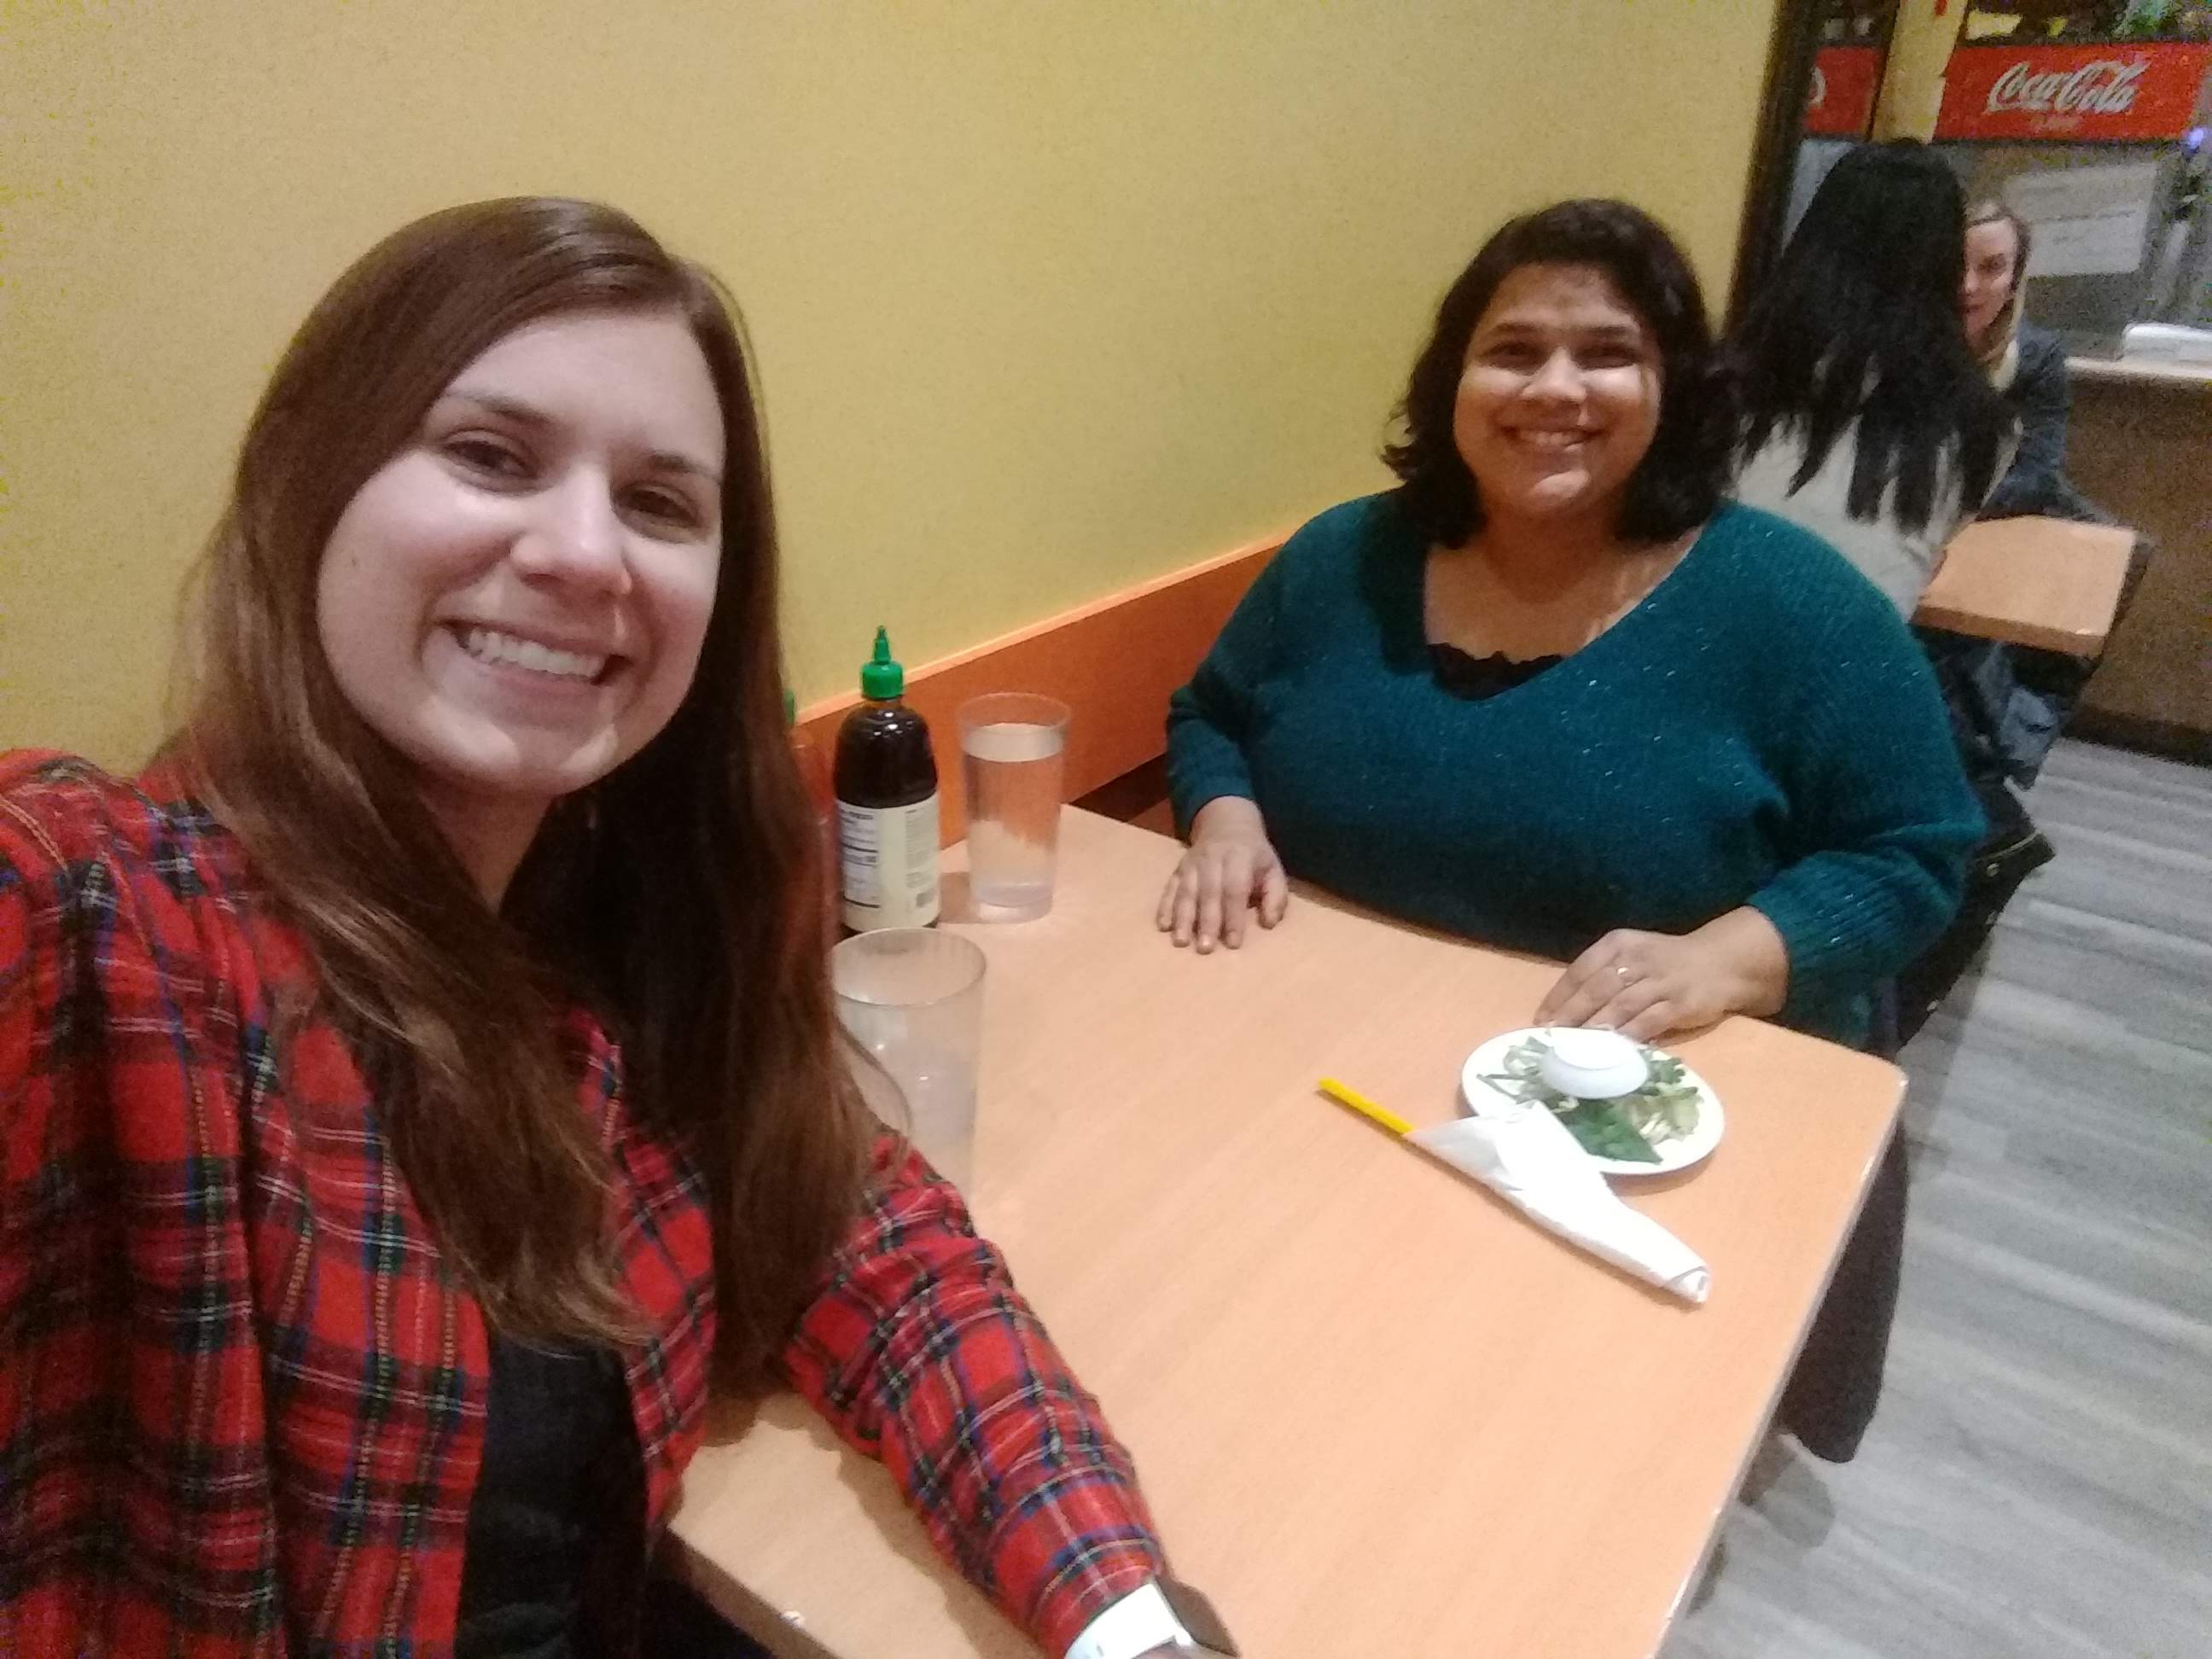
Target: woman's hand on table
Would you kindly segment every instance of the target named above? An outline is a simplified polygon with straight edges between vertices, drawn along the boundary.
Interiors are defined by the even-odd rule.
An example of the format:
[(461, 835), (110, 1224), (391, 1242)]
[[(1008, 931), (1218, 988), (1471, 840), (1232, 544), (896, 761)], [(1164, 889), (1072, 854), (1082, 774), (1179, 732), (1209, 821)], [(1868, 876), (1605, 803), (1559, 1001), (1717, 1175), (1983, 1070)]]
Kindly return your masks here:
[(1157, 925), (1179, 948), (1194, 943), (1200, 954), (1212, 951), (1217, 941), (1234, 949), (1243, 942), (1248, 911), (1256, 912), (1261, 926), (1273, 928), (1285, 915), (1289, 897), (1286, 873), (1267, 834), (1258, 807), (1249, 799), (1224, 796), (1205, 804), (1192, 822), (1190, 845), (1163, 891), (1156, 915)]
[(1781, 936), (1761, 913), (1742, 906), (1685, 935), (1619, 929), (1603, 935), (1572, 963), (1547, 995), (1535, 1014), (1535, 1024), (1610, 1027), (1638, 1041), (1651, 1041), (1671, 1032), (1703, 1027), (1735, 1012), (1761, 1017), (1780, 1011), (1787, 991), (1788, 960)]

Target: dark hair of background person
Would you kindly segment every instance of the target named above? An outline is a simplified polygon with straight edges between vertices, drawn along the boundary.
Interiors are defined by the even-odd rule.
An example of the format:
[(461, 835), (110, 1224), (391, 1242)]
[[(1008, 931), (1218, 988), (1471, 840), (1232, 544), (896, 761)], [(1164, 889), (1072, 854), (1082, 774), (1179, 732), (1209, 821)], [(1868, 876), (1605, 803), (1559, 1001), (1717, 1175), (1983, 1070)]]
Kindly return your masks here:
[(1859, 428), (1845, 509), (1861, 521), (1878, 518), (1893, 483), (1897, 521), (1914, 532), (1929, 523), (1946, 459), (1954, 456), (1969, 507), (1985, 499), (2011, 420), (1966, 340), (1959, 301), (1965, 269), (1963, 193), (1954, 173), (1932, 150), (1913, 140), (1896, 140), (1849, 151), (1824, 178), (1762, 292), (1754, 297), (1730, 345), (1745, 409), (1741, 453), (1755, 454), (1778, 430), (1802, 431), (1807, 453), (1792, 489), (1808, 483), (1854, 420)]
[(1415, 523), (1439, 545), (1460, 546), (1483, 526), (1480, 493), (1454, 440), (1454, 413), (1469, 341), (1501, 284), (1516, 269), (1538, 264), (1595, 267), (1651, 331), (1660, 354), (1661, 406), (1652, 446), (1631, 477), (1616, 532), (1628, 542), (1668, 541), (1710, 518), (1725, 489), (1735, 434), (1733, 404), (1716, 354), (1705, 302), (1695, 276), (1666, 229), (1642, 210), (1619, 200), (1583, 199), (1563, 202), (1511, 220), (1492, 234), (1447, 291), (1398, 410), (1407, 435), (1382, 450), (1382, 458), (1403, 482), (1401, 497)]
[[(811, 816), (783, 732), (775, 523), (757, 404), (737, 322), (716, 283), (611, 208), (558, 198), (509, 198), (453, 208), (403, 228), (356, 263), (314, 308), (286, 349), (244, 438), (231, 501), (210, 539), (201, 570), (194, 702), (171, 749), (249, 855), (254, 878), (312, 947), (326, 1000), (374, 1079), (398, 1166), (438, 1241), (496, 1327), (522, 1334), (618, 1340), (637, 1327), (615, 1280), (606, 1222), (614, 1171), (558, 1029), (558, 1009), (578, 994), (603, 1013), (623, 1047), (630, 1111), (691, 1157), (708, 1187), (714, 1230), (718, 1382), (757, 1387), (860, 1201), (868, 1144), (865, 1115), (835, 1036)], [(460, 370), (503, 336), (538, 319), (589, 312), (669, 313), (687, 325), (710, 369), (727, 442), (719, 580), (695, 680), (667, 726), (627, 763), (551, 812), (497, 914), (489, 911), (422, 802), (414, 768), (355, 712), (331, 675), (317, 627), (317, 569), (338, 515), (368, 477), (414, 439), (428, 409)]]

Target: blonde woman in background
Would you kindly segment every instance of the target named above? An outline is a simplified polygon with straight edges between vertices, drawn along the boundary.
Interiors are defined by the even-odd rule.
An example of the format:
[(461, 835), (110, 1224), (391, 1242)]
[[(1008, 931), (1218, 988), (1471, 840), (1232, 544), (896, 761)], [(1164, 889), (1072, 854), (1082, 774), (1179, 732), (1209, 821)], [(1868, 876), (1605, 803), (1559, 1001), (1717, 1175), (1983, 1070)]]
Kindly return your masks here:
[(1968, 341), (1992, 386), (2001, 394), (2019, 423), (2019, 442), (2011, 464), (1977, 515), (1990, 519), (2037, 514), (2105, 523), (2114, 520), (2080, 495), (2063, 472), (2071, 395), (2064, 347), (2057, 334), (2027, 323), (2023, 316), (2027, 266), (2033, 242), (2029, 225), (1998, 202), (1984, 199), (1970, 210), (1966, 234), (1966, 270), (1960, 301)]
[[(1968, 213), (1966, 276), (1960, 295), (1967, 336), (1990, 380), (2020, 423), (2020, 447), (1978, 516), (1989, 519), (2039, 515), (2103, 525), (2118, 522), (2075, 489), (2063, 471), (2071, 399), (2065, 348), (2057, 334), (2025, 321), (2024, 304), (2031, 234), (2028, 224), (1996, 200), (1984, 200)], [(1923, 629), (1923, 639), (1962, 727), (1970, 770), (1975, 769), (1974, 743), (1984, 746), (1984, 763), (2022, 787), (2033, 782), (2067, 717), (2078, 703), (2094, 664), (2077, 658)], [(2138, 546), (2121, 602), (2124, 606), (2148, 558), (2148, 548)]]
[[(1899, 1036), (1910, 1036), (1964, 972), (2022, 881), (2056, 854), (2050, 842), (2034, 826), (2018, 793), (2033, 784), (2065, 722), (2080, 702), (2095, 662), (1926, 628), (1917, 629), (1951, 714), (1954, 739), (1991, 827), (1970, 867), (1966, 899), (1943, 938), (1900, 976), (1898, 1000)], [(2080, 494), (2063, 472), (2070, 396), (2065, 349), (2057, 334), (2025, 321), (2026, 270), (2032, 246), (2031, 227), (1998, 201), (1984, 199), (1967, 212), (1960, 310), (1970, 348), (2019, 425), (2019, 448), (1978, 516), (1990, 519), (2039, 515), (2109, 525), (2115, 520)], [(2139, 542), (2121, 602), (2124, 607), (2148, 558), (2148, 547)]]

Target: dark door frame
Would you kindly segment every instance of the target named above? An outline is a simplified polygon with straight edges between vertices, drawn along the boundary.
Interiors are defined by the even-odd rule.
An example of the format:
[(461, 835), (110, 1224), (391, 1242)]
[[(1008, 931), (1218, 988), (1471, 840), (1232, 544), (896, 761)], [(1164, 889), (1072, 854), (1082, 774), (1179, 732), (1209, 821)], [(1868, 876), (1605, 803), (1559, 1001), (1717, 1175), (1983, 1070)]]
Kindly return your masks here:
[(1798, 147), (1801, 141), (1824, 10), (1821, 0), (1779, 0), (1774, 20), (1729, 300), (1729, 323), (1732, 327), (1778, 257)]

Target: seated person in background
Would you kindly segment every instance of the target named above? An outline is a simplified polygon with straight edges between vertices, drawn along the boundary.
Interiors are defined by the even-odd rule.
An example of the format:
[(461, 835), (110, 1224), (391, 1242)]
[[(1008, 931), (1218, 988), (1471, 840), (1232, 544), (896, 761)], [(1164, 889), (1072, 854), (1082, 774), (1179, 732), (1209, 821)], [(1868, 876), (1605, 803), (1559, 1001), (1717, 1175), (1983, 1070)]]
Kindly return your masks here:
[[(1869, 994), (1944, 925), (1979, 827), (1925, 663), (1890, 605), (1826, 545), (1783, 520), (1722, 501), (1733, 430), (1696, 279), (1662, 228), (1624, 203), (1567, 202), (1511, 222), (1492, 238), (1448, 291), (1405, 394), (1405, 440), (1385, 452), (1401, 486), (1330, 510), (1299, 530), (1255, 583), (1169, 714), (1169, 776), (1176, 816), (1192, 843), (1159, 900), (1157, 923), (1179, 944), (1238, 945), (1255, 902), (1262, 926), (1284, 925), (1287, 872), (1406, 919), (1571, 963), (1534, 1014), (1540, 1023), (1606, 1024), (1646, 1040), (1744, 1012), (1855, 1043), (1868, 1038)], [(1785, 1419), (1820, 1455), (1850, 1456), (1877, 1390), (1902, 1224), (1902, 1165), (1892, 1159), (1785, 1407)]]
[[(1996, 202), (1984, 202), (1968, 216), (1966, 274), (1960, 302), (1966, 329), (1988, 374), (2021, 422), (2019, 451), (1979, 515), (1986, 519), (2039, 514), (2107, 526), (2118, 521), (2081, 494), (2063, 472), (2070, 398), (2065, 351), (2058, 336), (2026, 323), (2021, 313), (2031, 232), (2027, 224)], [(1922, 635), (1960, 720), (1972, 771), (1988, 769), (2023, 787), (2032, 784), (2065, 721), (2078, 704), (2095, 664), (2061, 653), (1922, 630)], [(2119, 605), (2123, 611), (2148, 560), (2148, 544), (2138, 542)]]
[[(2014, 792), (2032, 785), (2094, 669), (2094, 661), (1923, 627), (1917, 629), (1951, 714), (1957, 744), (1990, 828), (1974, 857), (1961, 909), (1940, 940), (1899, 976), (1898, 1012), (1899, 1037), (1911, 1037), (1944, 1000), (1989, 938), (1997, 919), (2027, 877), (2056, 855)], [(2077, 491), (2063, 472), (2070, 397), (2064, 348), (2057, 335), (2028, 324), (2022, 318), (2030, 227), (1996, 201), (1984, 201), (1968, 213), (1960, 308), (1970, 346), (2020, 424), (2019, 449), (1978, 515), (1990, 519), (2038, 514), (2108, 525), (2115, 520)], [(2147, 546), (2139, 541), (2120, 602), (2123, 609), (2148, 557)]]
[(1164, 1567), (1129, 1462), (951, 1189), (866, 1115), (833, 1020), (809, 811), (781, 727), (775, 532), (748, 364), (715, 282), (609, 208), (523, 198), (452, 209), (397, 232), (345, 274), (294, 337), (245, 436), (229, 508), (210, 543), (194, 708), (153, 771), (131, 782), (51, 752), (0, 760), (0, 1618), (28, 1654), (759, 1652), (725, 1627), (714, 1650), (667, 1632), (698, 1611), (653, 1598), (646, 1570), (701, 1433), (708, 1393), (793, 1385), (853, 1443), (883, 1458), (942, 1547), (1054, 1656)]
[(1284, 914), (1284, 868), (1380, 908), (1506, 945), (1576, 959), (1552, 1005), (1649, 1038), (1744, 1011), (1852, 1042), (1864, 1038), (1867, 993), (1948, 917), (1977, 823), (1924, 665), (1893, 612), (1814, 537), (1721, 499), (1730, 439), (1696, 280), (1661, 227), (1626, 204), (1577, 201), (1511, 222), (1452, 285), (1405, 395), (1406, 440), (1387, 452), (1401, 488), (1334, 508), (1302, 528), (1257, 580), (1169, 714), (1170, 788), (1193, 845), (1163, 896), (1158, 921), (1180, 944), (1239, 943), (1250, 899), (1267, 926)]
[(2039, 514), (2109, 525), (2116, 520), (2077, 492), (2063, 472), (2070, 393), (2065, 349), (2057, 334), (2027, 323), (2023, 314), (2026, 268), (2032, 242), (2028, 224), (1996, 201), (1983, 201), (1967, 215), (1961, 313), (1970, 346), (2019, 424), (2018, 445), (2012, 461), (1977, 515), (1984, 520)]
[(1743, 415), (1735, 494), (1742, 501), (1790, 519), (1836, 547), (1910, 617), (1952, 536), (1974, 513), (2002, 470), (2012, 419), (1970, 349), (1958, 304), (1965, 272), (1963, 194), (1951, 170), (1923, 144), (1901, 141), (1853, 149), (1826, 175), (1730, 344), (1742, 382)]

